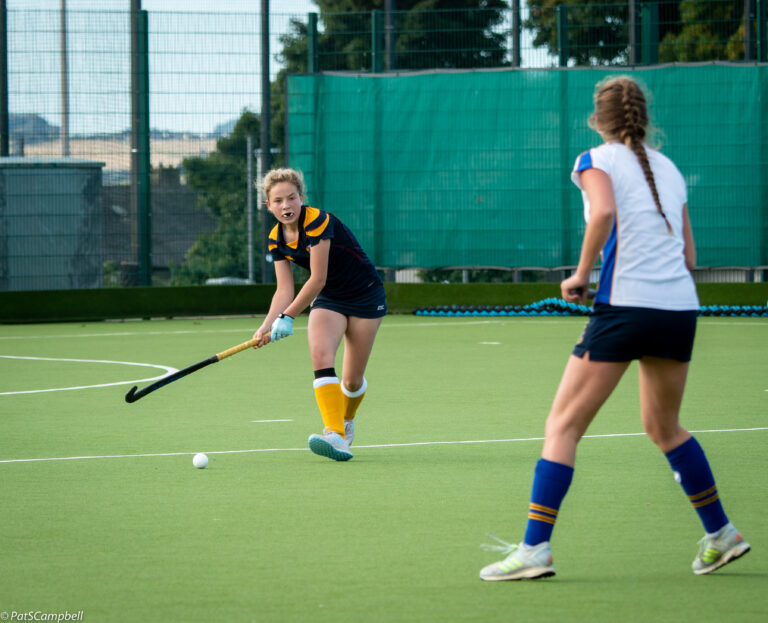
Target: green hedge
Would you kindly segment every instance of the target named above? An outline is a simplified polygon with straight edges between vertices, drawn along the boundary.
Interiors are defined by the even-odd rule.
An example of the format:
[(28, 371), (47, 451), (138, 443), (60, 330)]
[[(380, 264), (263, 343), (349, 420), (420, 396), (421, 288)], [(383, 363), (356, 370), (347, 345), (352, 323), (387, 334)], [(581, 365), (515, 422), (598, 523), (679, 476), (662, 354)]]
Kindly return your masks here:
[[(552, 297), (560, 298), (560, 290), (559, 283), (541, 283), (497, 284), (386, 284), (390, 313), (410, 313), (417, 307), (452, 305), (524, 305)], [(697, 289), (701, 305), (752, 305), (767, 306), (768, 296), (768, 282), (762, 283), (697, 283)]]
[[(92, 321), (122, 318), (135, 318), (264, 314), (268, 309), (274, 289), (273, 285), (223, 286), (111, 288), (107, 289), (0, 292), (0, 323), (13, 323), (76, 321)], [(559, 283), (492, 284), (406, 284), (386, 283), (389, 313), (412, 313), (415, 308), (448, 305), (523, 305), (559, 295)], [(697, 285), (702, 305), (765, 305), (768, 300), (768, 283), (702, 283)]]
[(73, 321), (88, 321), (121, 318), (134, 318), (231, 315), (262, 313), (268, 308), (275, 287), (266, 285), (242, 286), (221, 286), (110, 288), (106, 289), (29, 291), (0, 293), (0, 323)]

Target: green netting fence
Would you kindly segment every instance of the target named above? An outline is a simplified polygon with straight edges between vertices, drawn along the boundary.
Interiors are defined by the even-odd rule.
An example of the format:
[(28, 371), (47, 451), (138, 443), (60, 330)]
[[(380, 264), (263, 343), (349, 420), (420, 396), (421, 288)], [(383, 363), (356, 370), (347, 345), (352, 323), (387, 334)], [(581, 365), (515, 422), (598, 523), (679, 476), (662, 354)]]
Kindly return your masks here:
[(444, 72), (395, 75), (347, 74), (290, 75), (288, 82), (287, 127), (289, 163), (305, 172), (309, 202), (339, 215), (355, 232), (378, 266), (435, 268), (449, 266), (563, 266), (576, 264), (584, 227), (580, 194), (569, 178), (577, 154), (600, 143), (599, 136), (587, 127), (595, 84), (605, 76), (630, 73), (648, 88), (653, 98), (652, 119), (661, 132), (662, 150), (678, 164), (689, 187), (689, 206), (697, 245), (699, 266), (765, 266), (768, 262), (768, 65), (701, 64), (664, 66), (645, 69), (565, 69)]

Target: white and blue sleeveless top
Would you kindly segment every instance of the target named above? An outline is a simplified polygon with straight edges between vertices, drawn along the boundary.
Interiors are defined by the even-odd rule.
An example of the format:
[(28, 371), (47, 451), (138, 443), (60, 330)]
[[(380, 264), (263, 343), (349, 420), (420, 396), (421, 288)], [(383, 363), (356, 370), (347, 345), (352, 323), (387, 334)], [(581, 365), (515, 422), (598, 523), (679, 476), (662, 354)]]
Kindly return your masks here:
[(683, 230), (683, 208), (687, 201), (687, 192), (684, 178), (673, 162), (661, 153), (646, 146), (646, 151), (664, 212), (673, 230), (670, 235), (663, 217), (659, 213), (637, 157), (624, 144), (611, 142), (584, 152), (577, 159), (571, 176), (572, 180), (582, 191), (585, 220), (589, 220), (589, 201), (581, 185), (579, 172), (595, 167), (607, 173), (611, 180), (616, 201), (617, 210), (613, 228), (602, 250), (602, 266), (596, 302), (614, 305), (670, 310), (695, 310), (700, 307), (693, 278), (685, 264)]

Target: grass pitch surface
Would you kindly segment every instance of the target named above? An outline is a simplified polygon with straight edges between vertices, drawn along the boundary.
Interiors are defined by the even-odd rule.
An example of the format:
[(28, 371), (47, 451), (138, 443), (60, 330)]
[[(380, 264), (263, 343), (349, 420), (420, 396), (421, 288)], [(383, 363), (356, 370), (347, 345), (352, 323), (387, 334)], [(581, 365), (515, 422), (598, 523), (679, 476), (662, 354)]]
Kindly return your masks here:
[[(305, 439), (323, 427), (314, 402), (305, 318), (299, 318), (295, 336), (261, 350), (244, 352), (177, 381), (129, 406), (123, 398), (131, 384), (88, 387), (160, 376), (165, 370), (128, 363), (182, 368), (250, 338), (259, 318), (0, 326), (0, 502), (2, 506), (0, 612), (82, 612), (84, 621), (598, 621), (765, 620), (766, 613), (768, 462), (768, 324), (765, 320), (701, 319), (682, 414), (683, 424), (697, 434), (710, 459), (727, 513), (754, 547), (752, 553), (710, 576), (695, 577), (689, 568), (704, 530), (661, 454), (642, 434), (637, 397), (637, 366), (633, 365), (581, 443), (573, 485), (563, 505), (552, 542), (557, 577), (531, 582), (483, 583), (476, 573), (499, 556), (479, 549), (488, 532), (513, 543), (523, 538), (533, 468), (540, 452), (543, 424), (568, 354), (585, 323), (584, 318), (444, 319), (391, 316), (384, 320), (368, 370), (369, 390), (358, 417), (353, 461), (338, 464), (308, 452)], [(207, 452), (211, 463), (204, 471), (191, 466), (195, 452)]]

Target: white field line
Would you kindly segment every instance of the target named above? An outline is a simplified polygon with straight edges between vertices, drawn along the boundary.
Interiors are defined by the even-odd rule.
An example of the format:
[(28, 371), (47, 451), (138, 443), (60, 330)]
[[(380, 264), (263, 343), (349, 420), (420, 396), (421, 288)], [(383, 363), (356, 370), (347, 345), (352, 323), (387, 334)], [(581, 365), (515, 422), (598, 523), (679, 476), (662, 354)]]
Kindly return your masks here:
[[(178, 370), (169, 366), (142, 363), (94, 360), (53, 358), (0, 355), (0, 358), (13, 359), (21, 359), (47, 361), (60, 361), (98, 363), (130, 365), (152, 367), (166, 370), (166, 374), (150, 378), (109, 383), (36, 390), (30, 390), (7, 392), (0, 392), (0, 396), (7, 395), (28, 394), (96, 388), (143, 383), (157, 380)], [(248, 333), (240, 329), (226, 329), (222, 330), (205, 330), (201, 331), (185, 330), (166, 332), (159, 331), (143, 332), (100, 333), (96, 334), (75, 334), (55, 336), (0, 336), (0, 340), (7, 339), (45, 339), (49, 337), (68, 338), (103, 337), (121, 337), (147, 335), (184, 335), (202, 333), (214, 334), (219, 333)], [(483, 320), (474, 322), (453, 322), (454, 325), (481, 324), (489, 324), (494, 321)], [(306, 330), (305, 326), (298, 330)], [(449, 323), (434, 323), (438, 325)]]
[[(383, 322), (380, 329), (395, 328), (412, 328), (501, 324), (512, 322), (522, 322), (538, 324), (564, 324), (573, 323), (580, 318), (586, 322), (587, 317), (552, 317), (544, 318), (543, 317), (497, 317), (493, 319), (475, 320), (453, 320), (400, 323), (396, 322)], [(161, 331), (132, 331), (101, 333), (49, 335), (10, 336), (0, 336), (0, 341), (24, 340), (29, 339), (69, 339), (115, 337), (124, 337), (168, 335), (224, 334), (237, 333), (248, 335), (249, 329), (214, 329)], [(699, 320), (699, 324), (722, 326), (761, 326), (768, 327), (768, 323), (759, 319), (748, 321), (729, 321)], [(294, 327), (294, 331), (306, 331), (306, 327)]]
[(0, 358), (9, 359), (25, 360), (48, 361), (57, 361), (83, 363), (93, 363), (126, 365), (155, 368), (165, 370), (165, 374), (147, 378), (94, 385), (65, 387), (59, 388), (5, 392), (0, 392), (0, 396), (4, 395), (27, 394), (41, 393), (59, 391), (65, 391), (131, 384), (135, 384), (157, 380), (167, 375), (179, 371), (175, 368), (161, 365), (142, 363), (118, 361), (59, 358), (34, 357), (20, 356), (0, 355)]
[[(165, 331), (96, 333), (90, 334), (65, 334), (54, 336), (37, 335), (29, 336), (0, 336), (0, 340), (47, 339), (58, 339), (116, 337), (127, 337), (147, 335), (183, 335), (237, 333), (248, 333), (242, 329), (219, 329), (215, 330), (187, 330)], [(519, 318), (505, 319), (496, 319), (490, 320), (464, 320), (398, 323), (383, 323), (381, 328), (415, 328), (449, 326), (496, 325), (519, 320)], [(158, 380), (165, 374), (151, 378), (125, 381), (112, 383), (51, 389), (10, 392), (0, 392), (0, 396), (4, 395), (25, 394), (84, 389), (124, 385)], [(56, 361), (89, 362), (144, 366), (157, 368), (166, 370), (166, 375), (177, 371), (176, 368), (160, 365), (141, 363), (91, 360), (59, 359), (36, 357), (17, 357), (0, 355), (0, 358), (17, 359), (32, 359)], [(560, 319), (531, 317), (522, 319), (526, 322), (538, 324), (561, 324), (572, 323), (572, 317)], [(768, 323), (742, 322), (706, 322), (702, 324), (725, 325), (746, 325), (751, 326), (764, 324), (768, 328)], [(479, 342), (484, 345), (499, 344), (501, 342)], [(297, 331), (305, 331), (307, 327), (298, 327)]]
[[(184, 456), (194, 456), (199, 451), (188, 451), (184, 452), (148, 453), (141, 454), (101, 455), (33, 458), (17, 459), (0, 459), (0, 464), (82, 460), (132, 458), (142, 458)], [(440, 441), (363, 445), (355, 446), (355, 449), (397, 448), (448, 445), (461, 445), (542, 441), (544, 437), (532, 437), (528, 438), (519, 438), (484, 440)], [(237, 450), (205, 451), (208, 455), (223, 455), (272, 452), (307, 452), (306, 448), (272, 448)], [(753, 428), (713, 429), (689, 431), (694, 434), (711, 433), (744, 432), (767, 431), (768, 427), (757, 427)], [(585, 435), (583, 439), (599, 439), (629, 437), (643, 437), (646, 433), (617, 433), (610, 434)]]
[[(125, 337), (163, 335), (227, 334), (234, 333), (248, 334), (248, 329), (239, 328), (237, 329), (217, 329), (161, 331), (133, 331), (101, 333), (48, 335), (12, 336), (0, 336), (0, 341), (7, 340), (42, 339), (98, 338), (103, 337)], [(455, 320), (442, 322), (406, 323), (399, 324), (395, 323), (384, 323), (381, 327), (405, 328), (431, 326), (479, 325), (496, 324), (503, 323), (502, 318), (493, 320), (459, 321)], [(306, 326), (294, 327), (294, 331), (306, 331)]]

